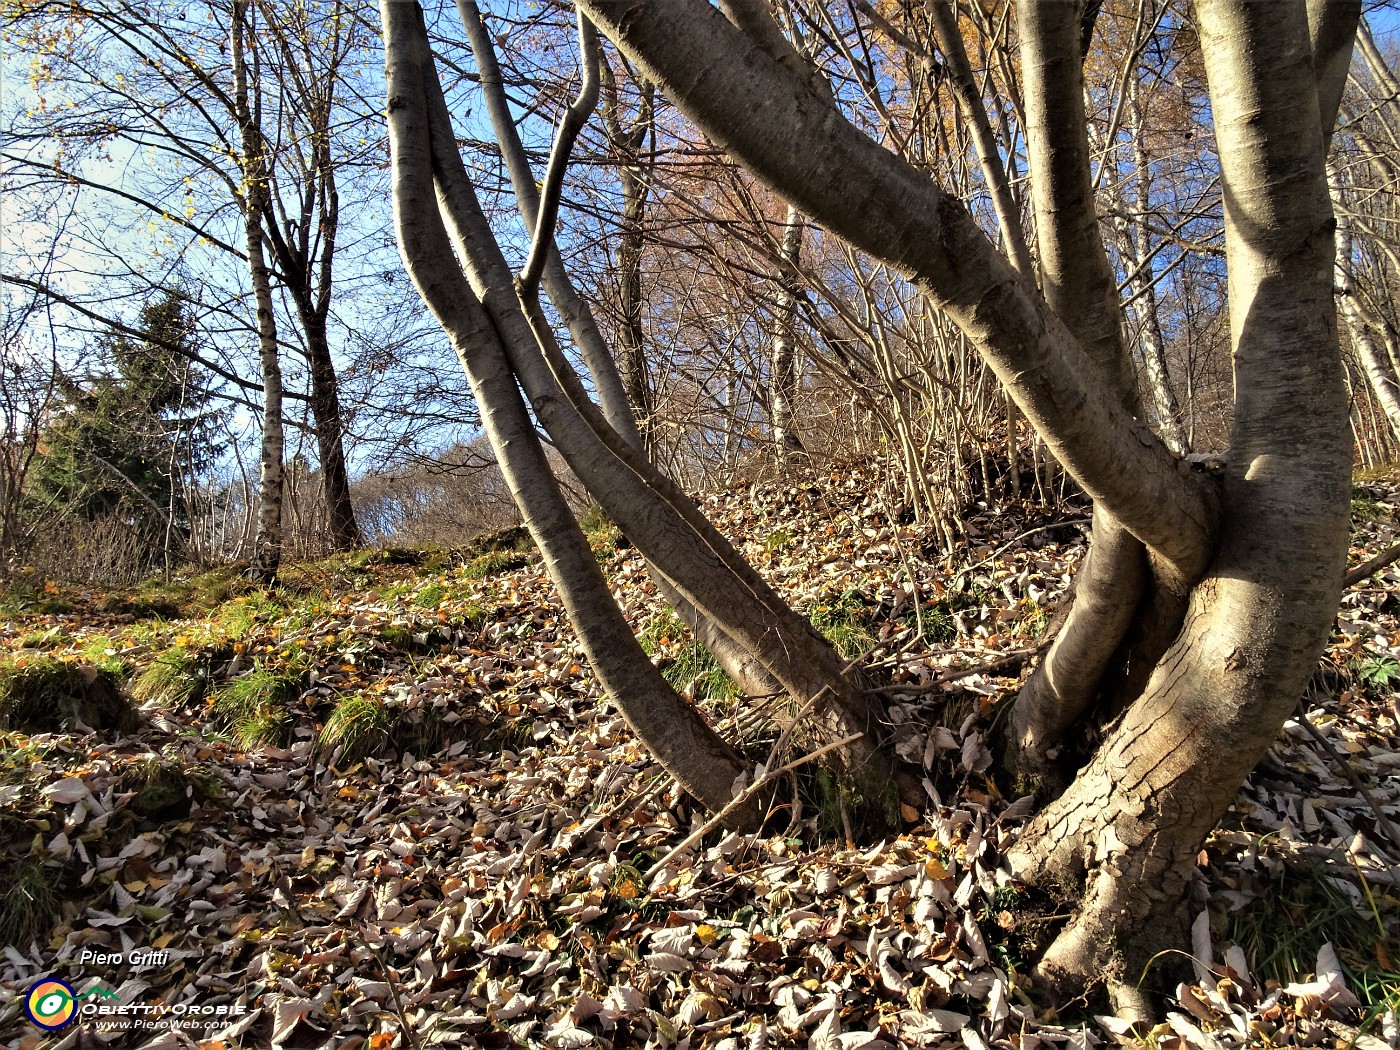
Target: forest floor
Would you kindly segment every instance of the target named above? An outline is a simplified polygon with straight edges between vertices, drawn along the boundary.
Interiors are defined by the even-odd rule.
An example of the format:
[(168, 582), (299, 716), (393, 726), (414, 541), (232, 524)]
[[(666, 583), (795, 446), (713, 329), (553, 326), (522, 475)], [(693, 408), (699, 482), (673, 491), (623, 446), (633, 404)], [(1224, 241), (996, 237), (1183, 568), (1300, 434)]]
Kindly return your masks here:
[[(861, 657), (886, 697), (899, 754), (925, 790), (923, 805), (903, 805), (900, 835), (854, 843), (831, 785), (804, 765), (791, 778), (786, 809), (761, 837), (713, 832), (677, 851), (704, 819), (643, 751), (591, 676), (528, 539), (509, 533), (462, 551), (364, 551), (286, 570), (279, 590), (252, 590), (232, 568), (110, 593), (32, 581), (0, 602), (0, 836), (0, 1039), (18, 1047), (627, 1047), (1072, 1047), (1400, 1046), (1400, 572), (1393, 566), (1348, 591), (1322, 671), (1199, 858), (1190, 978), (1152, 1031), (1130, 1031), (1093, 998), (1054, 1011), (1025, 974), (1071, 906), (1018, 887), (1000, 862), (1031, 806), (1011, 794), (987, 744), (1084, 549), (1084, 511), (1070, 506), (1053, 516), (1023, 505), (972, 508), (965, 545), (947, 556), (920, 525), (895, 521), (875, 482), (856, 470), (705, 498), (705, 510), (848, 657)], [(639, 558), (604, 521), (589, 521), (592, 543), (645, 647), (725, 732), (771, 768), (776, 733), (733, 689), (656, 599)], [(1383, 478), (1356, 485), (1352, 565), (1397, 542), (1400, 486)], [(48, 976), (71, 986), (79, 1021), (48, 1036), (25, 1019), (30, 988)]]

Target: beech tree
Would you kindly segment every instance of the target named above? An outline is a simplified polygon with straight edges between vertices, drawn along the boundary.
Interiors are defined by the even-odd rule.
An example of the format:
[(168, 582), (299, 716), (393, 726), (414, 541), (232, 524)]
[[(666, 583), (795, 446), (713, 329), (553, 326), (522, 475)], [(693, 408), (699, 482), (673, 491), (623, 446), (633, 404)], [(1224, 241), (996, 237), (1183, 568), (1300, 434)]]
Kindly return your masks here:
[[(561, 131), (530, 227), (533, 259), (517, 277), (509, 270), (462, 162), (418, 5), (382, 0), (396, 228), (409, 273), (464, 362), (501, 467), (600, 680), (648, 747), (702, 803), (751, 828), (760, 815), (740, 758), (655, 673), (634, 642), (547, 469), (525, 402), (592, 493), (648, 559), (656, 578), (708, 624), (755, 680), (787, 691), (810, 746), (825, 748), (859, 793), (869, 830), (879, 829), (893, 763), (883, 746), (879, 712), (861, 682), (613, 425), (620, 406), (589, 402), (537, 300), (542, 280), (576, 344), (594, 337), (567, 309), (568, 283), (551, 245), (560, 173), (597, 83), (597, 29), (701, 131), (808, 220), (906, 278), (974, 346), (1056, 458), (1095, 502), (1092, 542), (1065, 626), (1015, 702), (1004, 741), (1007, 762), (1038, 790), (1043, 807), (1010, 852), (1011, 868), (1024, 881), (1083, 886), (1076, 912), (1040, 961), (1037, 974), (1051, 990), (1073, 995), (1104, 976), (1121, 1013), (1148, 1013), (1138, 979), (1164, 949), (1184, 946), (1188, 891), (1201, 843), (1277, 734), (1314, 668), (1337, 608), (1345, 559), (1351, 445), (1333, 299), (1333, 229), (1324, 158), (1348, 68), (1360, 4), (1351, 0), (1197, 0), (1192, 21), (1208, 83), (1224, 205), (1235, 392), (1228, 449), (1208, 458), (1178, 456), (1149, 424), (1123, 333), (1123, 309), (1097, 217), (1084, 110), (1083, 62), (1100, 5), (1022, 0), (1015, 7), (1039, 283), (1015, 235), (1002, 256), (965, 203), (858, 127), (760, 0), (577, 0), (584, 89)], [(943, 0), (933, 0), (945, 48), (955, 49)], [(998, 201), (998, 220), (1010, 226), (1010, 201)]]

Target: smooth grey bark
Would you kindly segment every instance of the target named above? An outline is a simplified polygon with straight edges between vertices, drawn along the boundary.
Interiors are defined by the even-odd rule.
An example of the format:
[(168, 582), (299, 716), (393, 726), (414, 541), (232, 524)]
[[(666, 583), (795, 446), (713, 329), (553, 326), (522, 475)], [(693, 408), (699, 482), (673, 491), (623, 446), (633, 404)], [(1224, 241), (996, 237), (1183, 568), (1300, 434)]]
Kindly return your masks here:
[(1220, 544), (1212, 565), (1191, 596), (1185, 628), (1153, 673), (1144, 697), (1130, 708), (1074, 784), (1035, 820), (1011, 855), (1014, 869), (1028, 876), (1090, 870), (1086, 900), (1040, 964), (1042, 973), (1078, 981), (1120, 955), (1116, 989), (1122, 1001), (1134, 1000), (1133, 980), (1160, 949), (1175, 939), (1197, 849), (1294, 705), (1320, 654), (1335, 612), (1345, 560), (1350, 448), (1331, 287), (1332, 225), (1306, 21), (1301, 6), (1236, 0), (1202, 0), (1197, 4), (1224, 182), (1231, 324), (1237, 400), (1225, 473)]
[(960, 110), (968, 122), (974, 145), (992, 201), (1002, 238), (1013, 266), (1023, 274), (1033, 274), (1033, 265), (1020, 214), (988, 115), (976, 85), (958, 24), (954, 5), (944, 0), (927, 0), (925, 6), (934, 30)]
[(235, 111), (242, 149), (242, 206), (247, 259), (255, 301), (263, 396), (257, 517), (250, 574), (264, 584), (273, 582), (280, 567), (283, 539), (284, 428), (282, 410), (282, 381), (273, 300), (263, 246), (263, 221), (268, 209), (268, 171), (256, 93), (250, 102), (250, 80), (247, 65), (248, 0), (235, 0), (232, 8), (231, 51)]
[[(605, 419), (621, 441), (640, 453), (645, 453), (645, 441), (630, 404), (640, 394), (629, 394), (613, 357), (591, 311), (577, 291), (552, 240), (542, 274), (542, 285), (560, 314), (589, 371)], [(458, 9), (478, 66), (481, 87), (522, 217), (531, 229), (538, 226), (539, 194), (527, 156), (511, 117), (494, 46), (475, 0), (458, 0)], [(768, 672), (760, 657), (728, 634), (715, 621), (705, 616), (661, 570), (649, 563), (649, 569), (658, 590), (742, 690), (751, 695), (772, 695), (782, 691), (782, 685)], [(638, 152), (650, 128), (654, 90), (649, 85), (644, 89), (642, 107), (634, 119), (625, 127), (617, 111), (616, 87), (606, 66), (602, 65), (605, 94), (604, 111), (610, 136), (624, 135), (622, 146), (630, 156)], [(641, 379), (644, 403), (650, 404), (640, 332), (640, 299), (637, 303), (636, 354), (630, 375)], [(635, 256), (636, 295), (640, 297), (640, 212), (631, 229), (637, 243), (619, 250), (621, 256)], [(649, 177), (638, 176), (633, 188), (638, 194), (624, 193), (625, 207), (642, 208)], [(630, 229), (624, 213), (623, 240)]]
[[(483, 424), (507, 483), (541, 552), (592, 667), (640, 739), (685, 789), (710, 809), (722, 809), (733, 796), (735, 782), (747, 772), (745, 763), (665, 681), (643, 652), (616, 604), (582, 532), (558, 488), (522, 400), (499, 328), (462, 272), (454, 254), (434, 186), (446, 197), (434, 159), (445, 147), (435, 142), (431, 109), (438, 86), (419, 6), (384, 0), (380, 7), (385, 31), (388, 114), (392, 155), (395, 223), (403, 258), (416, 287), (453, 342), (482, 412)], [(732, 814), (731, 826), (756, 829), (763, 814), (755, 801)]]
[[(1118, 290), (1100, 231), (1086, 129), (1081, 47), (1093, 14), (1085, 8), (1080, 19), (1065, 19), (1065, 5), (1057, 0), (1018, 0), (1018, 15), (1027, 145), (1042, 286), (1048, 304), (1089, 351), (1112, 398), (1128, 412), (1138, 414), (1137, 382), (1124, 338)], [(1179, 627), (1190, 576), (1159, 580), (1140, 541), (1123, 528), (1104, 505), (1096, 501), (1090, 545), (1093, 552), (1077, 576), (1069, 614), (1037, 671), (1028, 679), (1014, 705), (1007, 729), (1013, 748), (1010, 761), (1018, 773), (1037, 781), (1042, 792), (1062, 790), (1070, 773), (1082, 760), (1086, 734), (1080, 724), (1099, 700), (1106, 713), (1135, 696), (1143, 681), (1136, 669), (1152, 667)], [(1080, 747), (1065, 747), (1067, 735)]]
[[(587, 303), (577, 293), (553, 241), (541, 275), (544, 290), (554, 304), (580, 352), (591, 377), (606, 419), (622, 439), (635, 447), (643, 448), (642, 438), (613, 355), (602, 336)], [(531, 229), (537, 227), (540, 197), (528, 159), (511, 115), (494, 46), (475, 0), (459, 0), (457, 5), (477, 66), (484, 99), (522, 218)]]
[(1032, 203), (1036, 218), (1036, 240), (1045, 298), (1094, 361), (1110, 393), (1131, 413), (1137, 410), (1136, 381), (1123, 341), (1121, 309), (1115, 279), (1102, 240), (1091, 174), (1080, 50), (1081, 20), (1067, 18), (1064, 0), (1018, 0), (1017, 12)]
[(941, 192), (922, 172), (884, 150), (845, 120), (805, 77), (793, 74), (701, 0), (580, 0), (592, 19), (692, 120), (764, 182), (837, 235), (917, 281), (933, 303), (959, 325), (1080, 485), (1163, 559), (1166, 570), (1189, 578), (1199, 574), (1213, 530), (1210, 487), (1179, 469), (1168, 448), (1105, 392), (1082, 349), (1032, 285), (994, 250), (962, 203)]
[[(1175, 946), (1183, 898), (1200, 844), (1291, 709), (1316, 660), (1335, 612), (1345, 551), (1350, 449), (1331, 288), (1331, 217), (1323, 172), (1324, 139), (1305, 8), (1299, 3), (1204, 0), (1197, 4), (1222, 161), (1237, 400), (1218, 520), (1207, 481), (1178, 474), (1163, 443), (1132, 420), (1120, 399), (1090, 388), (1086, 376), (1101, 376), (1063, 325), (976, 231), (963, 208), (863, 137), (809, 89), (699, 0), (580, 0), (590, 16), (712, 138), (816, 221), (914, 277), (975, 343), (1064, 464), (1100, 503), (1155, 554), (1154, 576), (1192, 587), (1183, 629), (1154, 669), (1141, 699), (1129, 706), (1071, 788), (1036, 820), (1012, 856), (1022, 875), (1089, 879), (1084, 903), (1042, 962), (1041, 975), (1079, 990), (1108, 971), (1122, 1009), (1137, 1011), (1132, 981), (1161, 948)], [(1131, 478), (1100, 458), (1107, 453), (1129, 469)]]
[(657, 406), (648, 367), (643, 316), (642, 263), (645, 239), (645, 213), (653, 179), (651, 158), (643, 159), (643, 148), (649, 135), (653, 134), (654, 108), (654, 87), (645, 84), (638, 110), (631, 120), (623, 122), (616, 82), (609, 69), (606, 78), (609, 90), (604, 108), (604, 121), (610, 148), (617, 159), (622, 201), (616, 256), (619, 323), (617, 330), (618, 353), (624, 389), (642, 436), (642, 448), (654, 455)]

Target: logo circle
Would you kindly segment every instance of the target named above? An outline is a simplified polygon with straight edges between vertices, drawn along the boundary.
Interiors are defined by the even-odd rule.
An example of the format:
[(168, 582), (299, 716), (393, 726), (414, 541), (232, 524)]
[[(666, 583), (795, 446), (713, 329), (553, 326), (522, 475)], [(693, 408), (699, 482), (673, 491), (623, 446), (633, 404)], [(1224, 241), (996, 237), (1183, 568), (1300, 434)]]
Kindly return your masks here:
[(30, 1021), (40, 1028), (51, 1031), (61, 1029), (73, 1020), (76, 1009), (76, 997), (72, 987), (63, 981), (52, 977), (45, 977), (31, 986), (25, 998), (25, 1010)]

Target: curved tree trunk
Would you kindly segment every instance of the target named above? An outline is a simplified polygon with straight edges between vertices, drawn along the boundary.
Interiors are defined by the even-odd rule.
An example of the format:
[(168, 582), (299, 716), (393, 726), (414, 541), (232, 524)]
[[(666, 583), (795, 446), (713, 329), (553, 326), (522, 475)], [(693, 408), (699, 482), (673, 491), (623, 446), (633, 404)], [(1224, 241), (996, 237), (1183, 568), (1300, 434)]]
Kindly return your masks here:
[[(1301, 3), (1202, 0), (1197, 4), (1223, 170), (1237, 401), (1218, 519), (1209, 479), (1179, 471), (1163, 443), (1130, 417), (1108, 356), (1095, 354), (1113, 335), (1090, 316), (1083, 327), (1090, 355), (988, 245), (963, 208), (852, 128), (797, 77), (699, 0), (580, 0), (590, 17), (712, 138), (816, 221), (914, 277), (973, 341), (1061, 461), (1108, 514), (1142, 544), (1165, 610), (1189, 593), (1183, 625), (1097, 753), (1065, 793), (1034, 822), (1012, 857), (1025, 877), (1086, 877), (1083, 906), (1044, 959), (1042, 972), (1079, 990), (1109, 972), (1123, 1008), (1133, 1010), (1136, 977), (1157, 949), (1175, 946), (1183, 896), (1200, 843), (1276, 733), (1315, 665), (1335, 611), (1344, 559), (1350, 450), (1331, 289), (1331, 218), (1323, 172), (1324, 128), (1339, 59), (1319, 46), (1316, 82), (1308, 19)], [(1328, 48), (1347, 46), (1359, 5), (1331, 3), (1316, 24), (1331, 22)], [(1125, 639), (1144, 628), (1139, 609)], [(753, 118), (758, 112), (782, 114), (781, 122)]]
[[(644, 441), (618, 367), (586, 302), (579, 296), (552, 241), (541, 282), (585, 361), (605, 419), (619, 440), (638, 453), (644, 453)], [(458, 0), (458, 10), (477, 64), (487, 107), (514, 190), (518, 207), (527, 227), (536, 228), (540, 205), (539, 192), (530, 165), (511, 118), (494, 47), (475, 0)], [(663, 571), (649, 561), (648, 570), (663, 599), (670, 604), (741, 690), (752, 696), (771, 696), (784, 692), (782, 684), (770, 673), (759, 651), (748, 648), (700, 610)], [(652, 88), (644, 90), (642, 109), (627, 128), (616, 111), (616, 87), (603, 65), (605, 96), (604, 110), (610, 134), (635, 155), (650, 125)]]
[(856, 677), (847, 678), (841, 657), (752, 568), (671, 480), (657, 470), (640, 452), (618, 437), (588, 397), (556, 343), (553, 331), (531, 296), (522, 297), (479, 204), (460, 157), (447, 106), (434, 80), (427, 86), (436, 182), (447, 225), (472, 287), (499, 334), (512, 367), (539, 420), (591, 494), (655, 568), (671, 582), (683, 600), (758, 657), (800, 707), (811, 706), (806, 737), (820, 741), (851, 740), (832, 754), (832, 764), (853, 784), (873, 827), (890, 819), (893, 782), (890, 762), (879, 746), (883, 735), (878, 709)]
[[(1046, 300), (1090, 354), (1109, 395), (1129, 413), (1138, 414), (1137, 383), (1125, 342), (1117, 287), (1101, 235), (1090, 165), (1081, 59), (1089, 18), (1065, 19), (1065, 5), (1057, 0), (1019, 0), (1018, 12), (1028, 153), (1043, 288)], [(1134, 695), (1143, 682), (1128, 669), (1150, 668), (1174, 636), (1184, 609), (1180, 584), (1163, 587), (1155, 580), (1144, 545), (1098, 503), (1094, 513), (1090, 556), (1077, 578), (1070, 613), (1042, 663), (1018, 696), (1008, 727), (1013, 748), (1011, 762), (1019, 772), (1036, 780), (1042, 793), (1060, 790), (1085, 757), (1081, 750), (1088, 738), (1079, 725), (1101, 699), (1108, 712)], [(1152, 632), (1133, 629), (1139, 618), (1156, 625)]]
[[(680, 698), (646, 657), (616, 605), (591, 550), (557, 486), (520, 395), (498, 329), (458, 267), (433, 194), (434, 177), (430, 101), (437, 82), (420, 10), (414, 5), (385, 0), (380, 7), (386, 34), (386, 69), (396, 228), (407, 268), (424, 299), (451, 338), (482, 411), (483, 424), (503, 472), (597, 675), (641, 740), (686, 789), (707, 807), (717, 810), (727, 805), (747, 767), (741, 758), (712, 732), (695, 709)], [(731, 814), (730, 825), (753, 830), (763, 815), (755, 801)]]

